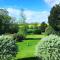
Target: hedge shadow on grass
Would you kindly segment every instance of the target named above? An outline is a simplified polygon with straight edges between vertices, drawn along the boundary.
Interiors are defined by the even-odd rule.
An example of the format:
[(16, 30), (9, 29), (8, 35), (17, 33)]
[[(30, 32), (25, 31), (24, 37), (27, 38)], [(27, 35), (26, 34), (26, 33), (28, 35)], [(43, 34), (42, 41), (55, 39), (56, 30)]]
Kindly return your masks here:
[(42, 38), (25, 38), (25, 40), (40, 40)]
[(16, 59), (19, 60), (42, 60), (37, 57), (30, 57), (28, 58)]

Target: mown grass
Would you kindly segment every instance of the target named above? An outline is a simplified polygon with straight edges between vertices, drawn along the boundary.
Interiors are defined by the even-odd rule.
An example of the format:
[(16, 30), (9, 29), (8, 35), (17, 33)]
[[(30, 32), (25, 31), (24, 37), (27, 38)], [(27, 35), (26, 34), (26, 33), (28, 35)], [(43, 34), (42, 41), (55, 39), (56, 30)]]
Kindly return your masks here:
[[(18, 52), (16, 56), (16, 59), (21, 59), (22, 58), (34, 57), (35, 56), (35, 48), (39, 41), (40, 41), (40, 39), (38, 40), (38, 38), (42, 38), (45, 37), (44, 35), (27, 35), (27, 38), (29, 38), (29, 40), (25, 40), (23, 42), (17, 42), (17, 46), (18, 46)], [(32, 38), (32, 40), (30, 40), (30, 38)], [(36, 39), (35, 38), (36, 38)], [(35, 40), (34, 40), (35, 39)]]
[(31, 35), (27, 35), (26, 39), (27, 38), (42, 38), (46, 36), (44, 35), (37, 35), (33, 34)]

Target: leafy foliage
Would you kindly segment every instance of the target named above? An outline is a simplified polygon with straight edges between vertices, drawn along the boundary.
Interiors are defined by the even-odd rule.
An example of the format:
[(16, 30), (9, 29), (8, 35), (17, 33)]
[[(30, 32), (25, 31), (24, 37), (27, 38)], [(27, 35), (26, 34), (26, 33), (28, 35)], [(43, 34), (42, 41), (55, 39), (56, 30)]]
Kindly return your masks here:
[(42, 39), (38, 44), (36, 48), (36, 55), (42, 60), (60, 60), (60, 37), (56, 35), (50, 35), (47, 37)]
[(13, 35), (13, 37), (16, 41), (21, 42), (25, 39), (25, 35), (23, 34), (17, 33)]
[(10, 23), (11, 17), (6, 15), (0, 15), (0, 34), (7, 32), (8, 32), (9, 27)]
[(15, 43), (16, 41), (12, 39), (14, 38), (8, 35), (3, 35), (1, 36), (0, 37), (0, 59), (3, 60), (10, 60), (14, 57), (15, 57), (17, 51), (17, 47)]
[(49, 26), (45, 29), (45, 33), (46, 35), (55, 34), (57, 32), (50, 26)]
[(33, 34), (41, 34), (41, 30), (37, 29), (36, 28), (33, 32)]
[(40, 27), (38, 28), (42, 31), (40, 32), (45, 32), (45, 30), (47, 26), (48, 25), (44, 22), (42, 22)]
[(28, 29), (27, 32), (29, 34), (33, 34), (34, 29)]
[(9, 31), (7, 32), (12, 33), (17, 33), (19, 29), (19, 27), (17, 23), (12, 23), (9, 27)]
[(21, 16), (20, 25), (21, 25), (19, 30), (17, 34), (17, 38), (19, 36), (18, 40), (23, 40), (25, 37), (27, 33), (27, 29), (28, 27), (26, 23), (26, 18), (24, 13), (24, 9), (21, 9), (21, 14), (20, 18)]
[(55, 6), (51, 9), (50, 14), (50, 16), (48, 18), (49, 25), (52, 26), (53, 29), (57, 31), (59, 31), (60, 29), (60, 4)]
[(45, 35), (48, 35), (52, 34), (60, 36), (60, 31), (58, 31), (54, 30), (51, 26), (48, 26), (45, 30)]
[(8, 11), (5, 9), (0, 9), (0, 34), (9, 33), (13, 33), (11, 32), (15, 33), (18, 32), (18, 28), (19, 29), (17, 24), (12, 22), (12, 20), (13, 20), (11, 16), (9, 16)]

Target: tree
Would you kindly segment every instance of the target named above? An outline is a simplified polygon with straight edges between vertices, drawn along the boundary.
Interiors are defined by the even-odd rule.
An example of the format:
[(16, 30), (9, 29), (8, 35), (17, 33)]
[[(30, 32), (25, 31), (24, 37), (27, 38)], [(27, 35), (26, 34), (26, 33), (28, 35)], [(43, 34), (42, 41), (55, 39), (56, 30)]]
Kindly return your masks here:
[(18, 26), (14, 21), (13, 23), (13, 18), (10, 16), (9, 15), (8, 11), (5, 9), (0, 9), (0, 34), (9, 33), (13, 32), (17, 32), (18, 28)]
[(8, 11), (4, 9), (0, 9), (0, 34), (8, 32), (9, 27), (11, 18), (8, 14)]
[(8, 15), (8, 11), (5, 9), (0, 9), (0, 15)]
[(26, 34), (27, 30), (26, 27), (27, 27), (25, 14), (24, 13), (24, 9), (21, 9), (21, 13), (20, 18), (21, 16), (20, 23), (22, 26), (19, 31), (20, 33), (25, 34)]
[(8, 32), (13, 34), (18, 32), (19, 28), (18, 24), (15, 17), (11, 17), (9, 28), (9, 31)]
[(54, 30), (59, 31), (60, 29), (60, 4), (56, 5), (52, 8), (50, 12), (50, 16), (48, 18), (48, 22), (49, 24)]
[(40, 28), (41, 32), (45, 32), (45, 30), (47, 26), (48, 25), (44, 22), (42, 22)]
[(21, 21), (20, 19), (21, 24), (25, 24), (26, 22), (25, 23), (26, 18), (24, 13), (24, 9), (21, 9), (21, 15), (20, 13), (21, 19)]
[(12, 34), (17, 33), (19, 29), (19, 27), (17, 23), (12, 23), (9, 27), (9, 31), (8, 32)]

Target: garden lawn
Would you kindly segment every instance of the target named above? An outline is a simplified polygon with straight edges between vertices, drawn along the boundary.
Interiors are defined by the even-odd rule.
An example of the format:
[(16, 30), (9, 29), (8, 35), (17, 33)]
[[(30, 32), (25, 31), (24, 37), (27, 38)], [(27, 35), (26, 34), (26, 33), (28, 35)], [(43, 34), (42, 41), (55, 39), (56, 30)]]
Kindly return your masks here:
[(38, 40), (38, 38), (42, 38), (46, 36), (43, 35), (28, 35), (27, 38), (36, 38), (36, 40), (25, 40), (22, 42), (17, 42), (18, 50), (18, 52), (16, 56), (16, 59), (26, 58), (30, 57), (34, 57), (35, 55), (35, 48), (37, 44), (40, 40)]
[(33, 35), (27, 35), (26, 39), (27, 38), (42, 38), (46, 36), (44, 35), (37, 35), (31, 34)]

